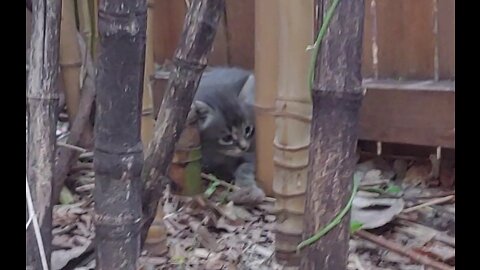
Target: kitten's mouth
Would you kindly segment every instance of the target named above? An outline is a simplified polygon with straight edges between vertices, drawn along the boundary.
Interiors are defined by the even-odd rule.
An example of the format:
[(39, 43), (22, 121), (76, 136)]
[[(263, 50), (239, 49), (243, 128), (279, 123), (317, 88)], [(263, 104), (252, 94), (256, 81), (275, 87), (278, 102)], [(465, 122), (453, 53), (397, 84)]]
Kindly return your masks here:
[(220, 152), (225, 155), (233, 157), (239, 157), (243, 155), (244, 153), (245, 152), (241, 150), (237, 148), (238, 149), (224, 150), (223, 151), (221, 150)]

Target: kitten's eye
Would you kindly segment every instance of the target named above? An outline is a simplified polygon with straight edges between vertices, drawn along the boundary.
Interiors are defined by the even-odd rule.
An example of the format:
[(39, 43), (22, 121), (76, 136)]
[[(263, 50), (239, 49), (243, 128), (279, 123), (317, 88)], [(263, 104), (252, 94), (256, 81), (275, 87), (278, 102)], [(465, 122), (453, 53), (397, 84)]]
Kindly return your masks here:
[(225, 145), (229, 145), (233, 144), (233, 137), (230, 135), (226, 135), (224, 136), (219, 140), (220, 144)]
[(245, 137), (249, 138), (250, 137), (253, 135), (254, 131), (254, 127), (252, 126), (247, 126), (244, 131)]

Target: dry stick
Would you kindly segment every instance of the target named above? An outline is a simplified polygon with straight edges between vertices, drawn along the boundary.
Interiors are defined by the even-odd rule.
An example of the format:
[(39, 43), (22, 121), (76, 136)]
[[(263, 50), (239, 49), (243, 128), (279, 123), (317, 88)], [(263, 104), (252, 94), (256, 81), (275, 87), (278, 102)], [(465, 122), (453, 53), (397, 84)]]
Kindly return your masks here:
[(434, 260), (430, 258), (419, 253), (404, 247), (394, 242), (388, 240), (380, 236), (375, 235), (363, 230), (360, 230), (355, 233), (362, 238), (372, 242), (399, 254), (406, 256), (419, 263), (441, 270), (453, 270), (454, 268), (448, 265)]
[(450, 196), (439, 198), (433, 199), (424, 203), (408, 208), (405, 209), (401, 212), (404, 213), (409, 213), (420, 209), (429, 206), (444, 203), (449, 201), (455, 198), (455, 195), (450, 195)]
[(32, 198), (27, 178), (26, 179), (26, 193), (27, 205), (30, 218), (29, 219), (26, 225), (27, 229), (31, 221), (33, 221), (33, 225), (34, 229), (41, 260), (42, 266), (44, 270), (48, 270), (48, 265), (45, 253), (45, 251), (39, 225), (37, 219), (37, 218), (33, 205)]
[(447, 191), (449, 192), (444, 192), (437, 194), (427, 195), (415, 196), (403, 198), (406, 200), (422, 200), (435, 198), (444, 197), (452, 195), (455, 195), (455, 191)]
[(54, 172), (55, 152), (56, 111), (58, 104), (58, 46), (59, 42), (61, 1), (33, 1), (32, 24), (32, 36), (30, 42), (30, 70), (28, 74), (27, 90), (28, 118), (27, 145), (27, 156), (26, 165), (29, 189), (31, 193), (32, 203), (36, 216), (33, 221), (38, 224), (44, 245), (44, 254), (38, 249), (36, 235), (39, 231), (29, 227), (26, 232), (26, 243), (27, 247), (26, 262), (26, 268), (37, 269), (43, 269), (41, 256), (45, 256), (48, 265), (51, 256), (52, 222), (52, 185)]
[(225, 0), (194, 0), (191, 4), (186, 16), (182, 36), (174, 57), (174, 67), (171, 73), (165, 97), (158, 113), (158, 118), (154, 133), (154, 137), (147, 150), (145, 163), (142, 173), (142, 180), (144, 184), (143, 200), (142, 204), (144, 212), (142, 234), (142, 244), (146, 238), (148, 230), (155, 217), (156, 209), (162, 193), (168, 181), (165, 177), (174, 152), (174, 147), (182, 132), (194, 96), (204, 69), (207, 63), (207, 57), (211, 50), (217, 29), (225, 4)]
[[(80, 141), (85, 128), (89, 123), (89, 119), (96, 93), (94, 80), (95, 76), (95, 73), (92, 61), (90, 55), (87, 55), (87, 50), (86, 45), (81, 35), (77, 33), (78, 41), (79, 39), (80, 50), (82, 54), (82, 59), (85, 59), (85, 66), (87, 74), (82, 88), (78, 111), (76, 116), (73, 122), (67, 142), (68, 145), (76, 146)], [(71, 168), (79, 157), (79, 151), (63, 147), (59, 149), (57, 165), (56, 163), (55, 170), (53, 188), (53, 201), (54, 203), (58, 202), (59, 195), (69, 172)]]
[(87, 152), (87, 150), (81, 147), (73, 145), (67, 143), (57, 142), (57, 146), (62, 147), (69, 148), (69, 149), (77, 151), (83, 153)]
[[(227, 188), (229, 188), (236, 191), (241, 190), (241, 188), (237, 186), (231, 184), (223, 180), (217, 178), (211, 175), (203, 173), (201, 173), (201, 177), (205, 179), (213, 182), (217, 182), (218, 184)], [(266, 202), (276, 202), (276, 199), (271, 197), (265, 197), (264, 200)]]

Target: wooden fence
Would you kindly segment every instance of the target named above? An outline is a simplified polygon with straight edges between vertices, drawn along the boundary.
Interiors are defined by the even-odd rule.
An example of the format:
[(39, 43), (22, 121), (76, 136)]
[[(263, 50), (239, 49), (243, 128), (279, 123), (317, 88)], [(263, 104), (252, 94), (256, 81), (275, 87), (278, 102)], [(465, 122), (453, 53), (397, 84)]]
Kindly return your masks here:
[[(455, 99), (455, 0), (365, 0), (365, 12), (363, 64), (362, 70), (367, 90), (367, 94), (361, 114), (360, 137), (365, 140), (455, 148), (455, 123), (454, 119)], [(238, 66), (250, 69), (254, 69), (254, 41), (255, 18), (254, 0), (227, 0), (224, 19), (216, 38), (213, 51), (210, 57), (210, 64)], [(162, 46), (156, 49), (155, 59), (158, 64), (172, 56), (182, 28), (184, 14), (186, 9), (185, 1), (171, 0), (156, 1), (163, 6), (155, 9), (163, 25), (157, 33), (156, 46)]]
[[(362, 69), (367, 93), (361, 113), (360, 128), (360, 139), (375, 141), (455, 148), (455, 123), (454, 119), (455, 101), (455, 0), (365, 0), (365, 13), (363, 63)], [(255, 44), (254, 36), (255, 22), (255, 0), (226, 0), (225, 15), (217, 34), (210, 60), (210, 65), (227, 65), (253, 69)], [(159, 64), (172, 57), (181, 33), (188, 0), (155, 0), (154, 61)]]

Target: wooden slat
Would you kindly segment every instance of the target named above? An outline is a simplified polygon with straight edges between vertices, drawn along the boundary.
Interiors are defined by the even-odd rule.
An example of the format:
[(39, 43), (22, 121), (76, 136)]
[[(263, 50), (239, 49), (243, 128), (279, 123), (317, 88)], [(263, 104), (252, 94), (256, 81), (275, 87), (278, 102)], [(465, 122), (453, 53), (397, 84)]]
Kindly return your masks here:
[(371, 11), (371, 4), (372, 0), (365, 0), (365, 13), (364, 28), (363, 43), (362, 66), (362, 77), (374, 77), (373, 62), (372, 50), (373, 28), (374, 27), (373, 20), (376, 18), (372, 18), (373, 15)]
[(228, 33), (229, 58), (231, 66), (237, 66), (249, 69), (254, 69), (254, 25), (255, 21), (254, 12), (254, 0), (226, 0), (226, 14)]
[(435, 50), (434, 17), (433, 6), (434, 0), (403, 0), (399, 1), (383, 0), (377, 0), (377, 6), (378, 51), (379, 63), (379, 77), (384, 78), (425, 79), (430, 79), (434, 77), (434, 54)]
[(438, 35), (437, 42), (439, 57), (439, 79), (455, 79), (455, 0), (437, 0), (438, 31)]
[(185, 1), (177, 0), (155, 0), (155, 27), (154, 31), (156, 35), (154, 45), (154, 56), (156, 64), (161, 64), (167, 59), (171, 59), (180, 39), (181, 34), (186, 11)]
[(370, 87), (366, 84), (367, 92), (361, 109), (360, 126), (360, 138), (364, 140), (380, 141), (387, 142), (431, 146), (439, 146), (451, 148), (455, 148), (455, 91), (451, 89), (452, 82), (437, 82), (438, 89), (420, 88), (414, 89), (400, 85), (396, 87), (382, 87), (386, 82), (375, 83), (370, 81)]
[(213, 46), (213, 49), (209, 57), (209, 65), (216, 66), (222, 66), (229, 65), (228, 53), (227, 30), (225, 26), (225, 20), (221, 19), (215, 38)]

